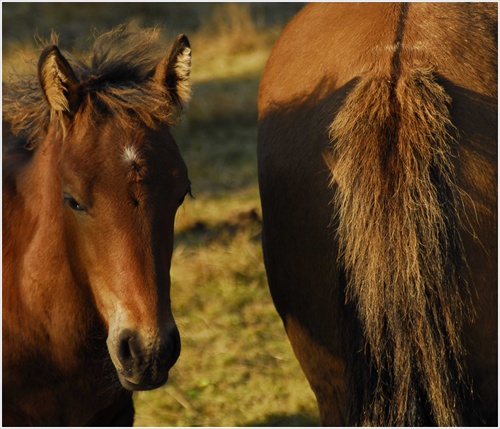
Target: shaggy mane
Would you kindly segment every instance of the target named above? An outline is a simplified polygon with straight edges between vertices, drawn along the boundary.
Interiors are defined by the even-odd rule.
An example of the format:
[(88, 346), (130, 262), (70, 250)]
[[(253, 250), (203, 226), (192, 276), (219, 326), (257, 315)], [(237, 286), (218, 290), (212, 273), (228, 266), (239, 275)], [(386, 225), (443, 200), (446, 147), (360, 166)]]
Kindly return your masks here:
[[(82, 94), (82, 103), (80, 109), (86, 109), (94, 120), (111, 116), (118, 120), (122, 126), (129, 127), (137, 120), (153, 128), (160, 122), (172, 123), (176, 106), (164, 85), (158, 83), (151, 79), (156, 65), (166, 53), (165, 44), (160, 37), (160, 31), (156, 29), (133, 30), (125, 25), (103, 34), (95, 40), (92, 48), (82, 61), (66, 52), (62, 52), (80, 81)], [(12, 76), (12, 81), (3, 84), (3, 120), (9, 123), (14, 134), (21, 136), (25, 139), (27, 147), (34, 148), (45, 135), (47, 127), (51, 119), (50, 108), (45, 100), (38, 80), (36, 66), (26, 75)], [(52, 45), (58, 45), (58, 36), (52, 33), (50, 41), (42, 42), (42, 48)]]

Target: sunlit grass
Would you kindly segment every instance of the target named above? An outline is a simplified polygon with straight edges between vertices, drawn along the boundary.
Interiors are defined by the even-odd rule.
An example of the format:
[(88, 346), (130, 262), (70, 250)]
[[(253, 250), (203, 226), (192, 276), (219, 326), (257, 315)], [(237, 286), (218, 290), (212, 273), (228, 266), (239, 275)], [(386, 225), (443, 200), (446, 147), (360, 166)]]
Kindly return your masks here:
[(172, 271), (172, 291), (173, 309), (183, 340), (183, 348), (179, 362), (171, 372), (171, 379), (164, 388), (150, 392), (139, 393), (136, 398), (137, 414), (136, 425), (229, 426), (277, 425), (316, 424), (315, 407), (303, 376), (285, 338), (284, 330), (269, 295), (262, 260), (262, 250), (253, 228), (245, 228), (228, 239), (220, 238), (195, 247), (178, 244), (174, 253)]

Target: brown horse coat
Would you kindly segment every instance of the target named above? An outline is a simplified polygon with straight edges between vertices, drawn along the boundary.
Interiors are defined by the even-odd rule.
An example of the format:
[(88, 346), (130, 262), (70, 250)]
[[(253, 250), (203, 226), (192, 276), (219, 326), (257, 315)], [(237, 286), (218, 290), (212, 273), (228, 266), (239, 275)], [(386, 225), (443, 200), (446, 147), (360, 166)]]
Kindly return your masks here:
[(259, 177), (263, 215), (263, 242), (265, 262), (271, 292), (295, 352), (317, 398), (322, 423), (326, 425), (448, 425), (497, 424), (497, 4), (418, 3), (412, 4), (308, 4), (288, 25), (272, 51), (260, 84), (258, 141)]
[(120, 27), (97, 38), (88, 64), (60, 52), (55, 37), (40, 56), (37, 74), (17, 77), (3, 86), (3, 279), (2, 302), (3, 424), (25, 426), (132, 425), (134, 414), (131, 391), (157, 388), (167, 381), (168, 371), (180, 354), (180, 339), (170, 308), (170, 282), (169, 273), (175, 213), (190, 186), (185, 165), (169, 130), (175, 114), (189, 98), (190, 47), (186, 36), (179, 36), (166, 53), (156, 31), (134, 31)]

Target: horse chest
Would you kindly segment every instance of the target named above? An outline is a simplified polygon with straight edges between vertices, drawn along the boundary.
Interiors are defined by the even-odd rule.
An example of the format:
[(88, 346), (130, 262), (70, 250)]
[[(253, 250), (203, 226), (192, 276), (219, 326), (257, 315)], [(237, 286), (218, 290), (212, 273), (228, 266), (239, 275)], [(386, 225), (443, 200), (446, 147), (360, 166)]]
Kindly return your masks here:
[[(36, 368), (28, 368), (24, 371), (9, 371), (13, 376), (4, 381), (4, 423), (8, 425), (67, 426), (87, 426), (111, 417), (115, 414), (112, 410), (121, 409), (131, 402), (131, 392), (127, 391), (121, 387), (116, 376), (111, 376), (104, 371), (105, 364), (83, 367), (77, 372), (70, 374), (64, 374), (51, 363), (40, 360)], [(96, 374), (102, 375), (97, 378)]]

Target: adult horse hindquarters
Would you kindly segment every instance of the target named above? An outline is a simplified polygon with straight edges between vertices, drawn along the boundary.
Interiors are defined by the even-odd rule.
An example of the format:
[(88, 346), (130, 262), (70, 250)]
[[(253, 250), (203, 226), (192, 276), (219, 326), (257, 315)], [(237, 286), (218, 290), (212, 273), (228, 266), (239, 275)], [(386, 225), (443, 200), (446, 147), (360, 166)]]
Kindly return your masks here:
[(315, 4), (306, 6), (288, 25), (271, 53), (259, 89), (259, 182), (262, 202), (264, 258), (271, 292), (296, 355), (316, 396), (323, 425), (436, 425), (497, 424), (497, 6), (493, 4)]
[(176, 113), (189, 98), (190, 47), (186, 36), (179, 36), (165, 55), (157, 30), (130, 31), (125, 25), (103, 35), (96, 40), (88, 65), (60, 51), (55, 37), (41, 55), (37, 73), (4, 84), (3, 95), (3, 377), (3, 425), (99, 425), (131, 425), (133, 421), (132, 391), (150, 389), (163, 385), (180, 352), (180, 339), (170, 308), (170, 261), (172, 252), (174, 216), (190, 186), (185, 165), (169, 130)]

